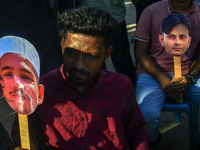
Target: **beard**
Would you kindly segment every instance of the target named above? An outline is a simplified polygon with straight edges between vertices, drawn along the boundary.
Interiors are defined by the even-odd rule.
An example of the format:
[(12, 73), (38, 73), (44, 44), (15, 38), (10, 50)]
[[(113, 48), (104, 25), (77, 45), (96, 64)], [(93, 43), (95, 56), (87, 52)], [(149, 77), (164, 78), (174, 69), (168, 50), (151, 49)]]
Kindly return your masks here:
[[(68, 79), (73, 85), (78, 86), (85, 86), (87, 85), (98, 78), (98, 76), (102, 68), (97, 72), (95, 73), (91, 76), (90, 73), (84, 70), (79, 70), (75, 67), (72, 67), (68, 69), (67, 69), (64, 64), (64, 72), (66, 72), (68, 77)], [(77, 74), (81, 75), (82, 77), (77, 76)]]
[(93, 69), (89, 71), (87, 71), (84, 69), (78, 70), (80, 69), (77, 69), (73, 64), (72, 66), (68, 65), (68, 64), (64, 56), (63, 55), (64, 63), (63, 69), (64, 71), (67, 75), (68, 79), (73, 85), (77, 86), (81, 86), (83, 87), (88, 85), (94, 81), (98, 76), (103, 67), (105, 58), (105, 54), (104, 53), (104, 57), (99, 67), (99, 65), (96, 67), (100, 69), (96, 70), (93, 67)]
[[(88, 84), (91, 80), (90, 78), (90, 74), (84, 70), (79, 70), (74, 67), (72, 68), (70, 68), (68, 72), (69, 76), (69, 80), (73, 85), (80, 86), (84, 86)], [(76, 73), (77, 74), (82, 74), (80, 75), (84, 76), (84, 78), (78, 77), (73, 75)]]

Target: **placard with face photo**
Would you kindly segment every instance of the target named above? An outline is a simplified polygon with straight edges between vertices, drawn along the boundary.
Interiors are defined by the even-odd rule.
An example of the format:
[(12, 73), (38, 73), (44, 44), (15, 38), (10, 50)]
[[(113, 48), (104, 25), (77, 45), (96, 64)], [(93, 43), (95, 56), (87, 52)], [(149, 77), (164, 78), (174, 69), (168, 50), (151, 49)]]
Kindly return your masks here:
[(190, 45), (191, 39), (190, 35), (189, 37), (190, 29), (190, 23), (188, 18), (183, 14), (171, 14), (164, 18), (162, 22), (161, 23), (161, 35), (159, 35), (159, 40), (161, 44), (170, 55), (175, 56), (181, 56), (186, 52)]
[(7, 36), (0, 39), (0, 81), (2, 93), (8, 103), (12, 109), (18, 113), (25, 115), (29, 115), (34, 112), (38, 105), (42, 104), (43, 100), (44, 88), (43, 86), (39, 84), (39, 79), (38, 81), (39, 73), (39, 57), (34, 47), (26, 40), (19, 37)]
[(40, 63), (38, 54), (33, 45), (26, 40), (22, 38), (14, 36), (6, 36), (0, 39), (0, 91), (12, 109), (18, 113), (19, 127), (21, 143), (21, 148), (30, 150), (30, 143), (28, 123), (28, 119), (27, 115), (29, 115), (34, 112), (38, 105), (42, 104), (43, 101), (44, 89), (43, 85), (39, 84), (39, 79)]

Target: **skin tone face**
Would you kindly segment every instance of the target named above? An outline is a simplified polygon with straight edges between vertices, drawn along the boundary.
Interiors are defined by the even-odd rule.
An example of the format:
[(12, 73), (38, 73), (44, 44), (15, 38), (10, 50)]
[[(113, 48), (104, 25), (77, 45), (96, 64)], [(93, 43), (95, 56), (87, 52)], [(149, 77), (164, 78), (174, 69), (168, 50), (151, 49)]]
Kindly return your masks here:
[(102, 68), (103, 62), (104, 64), (107, 60), (109, 56), (112, 51), (112, 47), (110, 47), (106, 50), (104, 46), (102, 44), (102, 40), (103, 39), (94, 37), (87, 35), (76, 33), (72, 33), (68, 32), (67, 35), (66, 39), (62, 38), (62, 50), (64, 61), (64, 69), (68, 77), (72, 84), (74, 84), (80, 92), (91, 85), (95, 79), (96, 79)]
[(2, 93), (8, 103), (12, 109), (21, 114), (28, 115), (34, 112), (38, 104), (42, 104), (43, 100), (44, 89), (43, 85), (38, 85), (37, 77), (32, 65), (27, 59), (18, 54), (12, 53), (7, 53), (1, 57), (0, 62), (0, 81), (2, 89)]
[(187, 28), (182, 24), (178, 24), (171, 30), (170, 34), (159, 35), (159, 40), (162, 45), (163, 46), (164, 46), (166, 51), (171, 55), (176, 56), (180, 56), (184, 54), (189, 47), (191, 41), (191, 37), (189, 37), (189, 33)]

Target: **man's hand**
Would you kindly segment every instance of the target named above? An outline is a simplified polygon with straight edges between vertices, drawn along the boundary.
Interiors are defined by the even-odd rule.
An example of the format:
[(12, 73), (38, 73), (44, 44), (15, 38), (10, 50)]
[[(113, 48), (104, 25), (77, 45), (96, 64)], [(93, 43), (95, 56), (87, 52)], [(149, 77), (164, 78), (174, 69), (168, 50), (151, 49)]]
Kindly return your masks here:
[(174, 78), (174, 76), (171, 82), (172, 89), (176, 90), (177, 91), (182, 92), (188, 87), (192, 84), (191, 79), (186, 75), (187, 76), (182, 76), (178, 78)]
[(172, 80), (171, 79), (167, 77), (168, 78), (163, 79), (161, 83), (160, 83), (163, 90), (167, 97), (174, 98), (177, 103), (179, 103), (182, 98), (182, 96), (181, 92), (176, 90), (172, 88), (171, 83)]
[(28, 150), (26, 149), (20, 148), (20, 146), (17, 147), (13, 150)]

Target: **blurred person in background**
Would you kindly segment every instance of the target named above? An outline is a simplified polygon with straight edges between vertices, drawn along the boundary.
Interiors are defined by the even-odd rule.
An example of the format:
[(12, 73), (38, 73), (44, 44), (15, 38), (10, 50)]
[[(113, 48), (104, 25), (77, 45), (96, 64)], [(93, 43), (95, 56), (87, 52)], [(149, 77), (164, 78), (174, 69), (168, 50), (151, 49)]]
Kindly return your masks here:
[[(0, 37), (10, 35), (19, 36), (26, 39), (32, 43), (36, 49), (39, 55), (41, 64), (41, 75), (42, 75), (60, 66), (63, 62), (61, 50), (60, 41), (58, 37), (57, 22), (55, 15), (54, 15), (50, 4), (50, 0), (30, 0), (26, 1), (22, 0), (0, 0)], [(73, 0), (58, 0), (59, 11), (62, 13), (65, 9), (74, 7), (73, 4)]]

